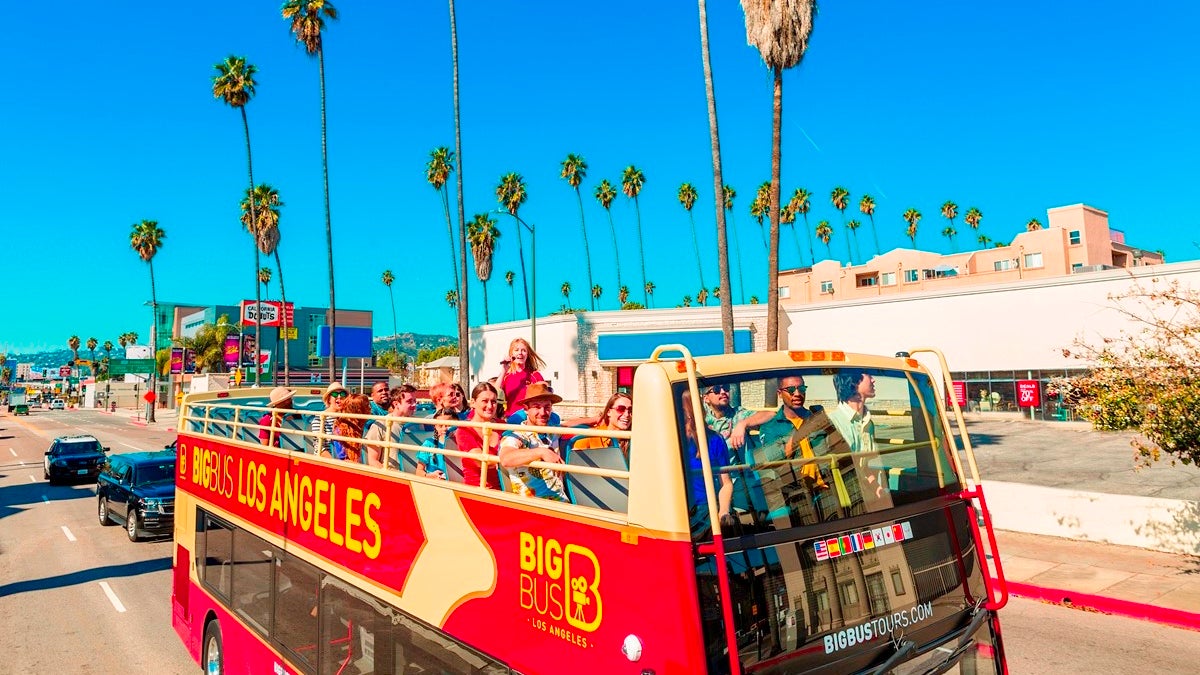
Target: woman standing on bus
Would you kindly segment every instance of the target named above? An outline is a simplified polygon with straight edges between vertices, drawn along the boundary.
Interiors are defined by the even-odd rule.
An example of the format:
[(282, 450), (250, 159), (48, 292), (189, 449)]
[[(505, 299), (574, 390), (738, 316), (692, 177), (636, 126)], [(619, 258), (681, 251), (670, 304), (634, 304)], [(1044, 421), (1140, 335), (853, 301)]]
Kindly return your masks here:
[[(471, 421), (483, 423), (496, 421), (498, 394), (497, 389), (489, 382), (481, 382), (472, 389)], [(482, 435), (483, 430), (464, 426), (456, 429), (455, 436), (458, 450), (465, 452), (477, 452), (482, 450), (485, 445)], [(480, 486), (481, 466), (478, 460), (463, 457), (462, 461), (464, 484)], [(486, 487), (499, 490), (500, 487), (496, 464), (488, 463)], [(488, 454), (497, 455), (500, 435), (496, 430), (490, 430), (486, 444)]]
[(519, 403), (525, 398), (527, 386), (545, 379), (539, 371), (545, 367), (544, 361), (539, 357), (526, 340), (517, 337), (510, 344), (507, 359), (501, 363), (505, 367), (500, 379), (500, 388), (503, 392), (507, 408), (505, 414), (510, 417), (523, 409)]
[[(599, 417), (599, 421), (591, 427), (598, 430), (630, 431), (632, 423), (632, 401), (630, 393), (618, 392), (610, 397)], [(603, 436), (592, 436), (590, 437), (579, 437), (572, 446), (572, 451), (604, 448), (609, 447), (619, 447), (628, 464), (629, 454), (629, 439), (622, 439), (618, 440)]]
[[(685, 390), (681, 399), (685, 446), (684, 451), (687, 470), (690, 505), (689, 512), (693, 534), (708, 532), (709, 519), (705, 486), (690, 392)], [(717, 471), (728, 464), (728, 448), (723, 438), (717, 432), (706, 426), (707, 451), (713, 476), (713, 488), (717, 490), (717, 499), (720, 525), (730, 526), (734, 523), (731, 508), (733, 492), (733, 483), (728, 473)]]

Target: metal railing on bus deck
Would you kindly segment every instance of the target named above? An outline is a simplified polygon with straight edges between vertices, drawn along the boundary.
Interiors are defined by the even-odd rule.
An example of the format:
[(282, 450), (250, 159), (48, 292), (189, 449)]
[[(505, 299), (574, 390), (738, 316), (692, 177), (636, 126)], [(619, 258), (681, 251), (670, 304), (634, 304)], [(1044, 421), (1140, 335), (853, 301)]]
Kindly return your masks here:
[[(632, 432), (607, 429), (538, 426), (527, 424), (515, 425), (496, 421), (480, 422), (472, 420), (436, 420), (429, 418), (406, 418), (296, 409), (278, 410), (265, 407), (260, 404), (240, 404), (230, 399), (219, 400), (187, 402), (180, 418), (180, 429), (186, 432), (214, 436), (263, 447), (259, 433), (266, 430), (270, 447), (283, 451), (309, 454), (305, 440), (297, 442), (296, 438), (311, 439), (314, 448), (326, 441), (350, 442), (364, 447), (381, 448), (381, 469), (387, 469), (392, 450), (397, 451), (398, 470), (404, 471), (405, 453), (427, 452), (456, 460), (470, 459), (480, 463), (480, 480), (477, 487), (486, 488), (488, 475), (494, 468), (504, 487), (506, 472), (500, 461), (498, 444), (491, 445), (491, 432), (519, 431), (577, 438), (601, 437), (616, 442), (632, 440)], [(467, 451), (392, 440), (390, 430), (397, 424), (425, 427), (440, 424), (451, 427), (479, 429), (483, 442), (479, 451)], [(589, 453), (593, 450), (578, 450), (567, 454), (562, 463), (535, 461), (523, 466), (553, 470), (575, 478), (575, 486), (583, 483), (579, 477), (589, 476), (606, 480), (615, 485), (627, 486), (630, 475), (628, 468), (618, 469), (586, 463), (570, 463), (571, 455)], [(311, 431), (304, 422), (315, 416), (337, 419), (359, 419), (385, 425), (385, 439), (377, 440)], [(625, 504), (612, 504), (590, 497), (584, 505), (607, 511), (624, 512), (627, 507), (627, 488), (625, 488)], [(270, 417), (269, 424), (260, 424), (261, 419), (269, 412), (281, 413)], [(412, 471), (413, 478), (423, 478)]]

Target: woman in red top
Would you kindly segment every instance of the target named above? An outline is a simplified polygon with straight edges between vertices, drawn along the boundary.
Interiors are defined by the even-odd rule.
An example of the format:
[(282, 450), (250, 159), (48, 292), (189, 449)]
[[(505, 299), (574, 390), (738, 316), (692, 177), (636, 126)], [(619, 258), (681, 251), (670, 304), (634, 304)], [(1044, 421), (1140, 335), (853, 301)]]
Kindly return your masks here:
[(544, 361), (539, 357), (526, 340), (517, 337), (510, 344), (505, 369), (500, 382), (506, 404), (505, 414), (510, 416), (524, 408), (518, 404), (525, 398), (527, 387), (532, 383), (545, 380), (539, 370), (545, 367)]
[[(498, 393), (496, 388), (488, 382), (480, 382), (472, 391), (472, 413), (470, 421), (482, 423), (496, 421)], [(464, 426), (456, 429), (455, 438), (458, 450), (465, 452), (480, 452), (484, 446), (484, 440), (481, 435), (483, 430)], [(468, 458), (462, 458), (464, 484), (479, 486), (481, 477), (481, 462)], [(486, 444), (487, 454), (497, 455), (500, 436), (499, 432), (491, 430)], [(500, 486), (495, 464), (489, 462), (486, 487), (499, 490)]]

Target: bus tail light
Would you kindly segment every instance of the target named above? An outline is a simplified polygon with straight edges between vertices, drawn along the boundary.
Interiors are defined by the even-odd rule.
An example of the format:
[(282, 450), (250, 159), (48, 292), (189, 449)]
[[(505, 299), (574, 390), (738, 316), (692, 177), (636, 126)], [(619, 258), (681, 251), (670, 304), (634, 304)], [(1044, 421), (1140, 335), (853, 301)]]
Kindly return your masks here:
[(837, 361), (845, 361), (845, 353), (841, 351), (789, 351), (789, 356), (793, 361), (802, 362)]

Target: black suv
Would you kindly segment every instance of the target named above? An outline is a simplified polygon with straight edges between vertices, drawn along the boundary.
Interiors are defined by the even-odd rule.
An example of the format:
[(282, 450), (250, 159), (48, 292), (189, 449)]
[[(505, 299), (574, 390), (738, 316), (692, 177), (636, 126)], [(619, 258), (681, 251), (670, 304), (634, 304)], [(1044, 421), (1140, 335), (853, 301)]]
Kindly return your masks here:
[(58, 437), (54, 440), (45, 455), (44, 464), (44, 478), (52, 484), (61, 479), (85, 477), (95, 481), (106, 458), (107, 447), (102, 447), (97, 438), (87, 435)]
[(97, 511), (100, 525), (110, 525), (117, 521), (124, 522), (128, 538), (132, 541), (138, 541), (143, 532), (155, 535), (168, 534), (172, 531), (174, 514), (176, 454), (169, 450), (154, 452), (141, 452), (112, 455), (104, 466), (97, 483), (98, 504)]

